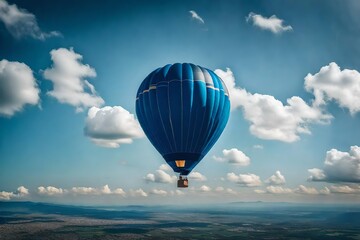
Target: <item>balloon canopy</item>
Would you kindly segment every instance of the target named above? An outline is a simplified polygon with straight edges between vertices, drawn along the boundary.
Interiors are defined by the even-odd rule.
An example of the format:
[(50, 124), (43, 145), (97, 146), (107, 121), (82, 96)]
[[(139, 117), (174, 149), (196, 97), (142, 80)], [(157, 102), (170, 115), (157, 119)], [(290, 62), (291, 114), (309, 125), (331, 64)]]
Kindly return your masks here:
[(180, 175), (188, 175), (192, 170), (204, 157), (219, 138), (225, 127), (229, 117), (230, 107), (229, 94), (225, 85), (221, 79), (211, 70), (189, 63), (177, 63), (172, 65), (170, 64), (155, 70), (148, 75), (141, 84), (138, 90), (136, 100), (136, 111), (140, 124), (149, 140), (172, 168), (176, 172), (180, 173)]

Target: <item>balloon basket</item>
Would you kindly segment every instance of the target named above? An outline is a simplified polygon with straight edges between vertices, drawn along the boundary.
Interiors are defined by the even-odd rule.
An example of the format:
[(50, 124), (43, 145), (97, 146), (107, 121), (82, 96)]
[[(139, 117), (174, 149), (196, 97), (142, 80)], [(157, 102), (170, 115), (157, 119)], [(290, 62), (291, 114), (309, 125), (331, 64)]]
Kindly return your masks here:
[(177, 187), (180, 188), (187, 188), (188, 186), (188, 179), (185, 177), (180, 176), (177, 182)]

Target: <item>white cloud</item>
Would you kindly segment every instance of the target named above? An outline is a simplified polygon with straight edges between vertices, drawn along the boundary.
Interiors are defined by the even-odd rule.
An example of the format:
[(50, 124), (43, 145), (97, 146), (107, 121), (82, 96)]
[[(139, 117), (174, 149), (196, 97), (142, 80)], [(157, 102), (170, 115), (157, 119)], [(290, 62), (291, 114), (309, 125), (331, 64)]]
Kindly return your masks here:
[(104, 100), (99, 96), (97, 94), (93, 85), (88, 82), (84, 77), (96, 77), (95, 69), (86, 64), (82, 64), (81, 61), (83, 57), (79, 54), (74, 52), (72, 48), (69, 50), (65, 48), (61, 48), (57, 49), (53, 49), (50, 53), (53, 63), (52, 67), (47, 69), (43, 72), (44, 78), (50, 80), (53, 84), (53, 90), (48, 92), (47, 94), (55, 98), (60, 102), (69, 104), (75, 107), (77, 111), (82, 111), (86, 108), (94, 106), (100, 106), (104, 104)]
[(253, 25), (265, 30), (271, 31), (273, 33), (277, 34), (288, 31), (292, 31), (293, 30), (291, 26), (289, 25), (287, 26), (283, 24), (284, 20), (278, 18), (274, 15), (268, 18), (261, 15), (250, 12), (248, 16), (246, 17), (246, 21), (252, 23)]
[(303, 194), (307, 194), (312, 195), (319, 194), (318, 190), (312, 187), (307, 187), (303, 185), (299, 185), (299, 187), (293, 191), (297, 192), (295, 193)]
[(229, 92), (229, 95), (231, 103), (231, 110), (234, 110), (241, 107), (243, 102), (244, 102), (244, 95), (246, 94), (246, 90), (240, 88), (236, 86), (235, 76), (234, 75), (230, 68), (227, 68), (225, 72), (221, 69), (216, 69), (215, 72), (224, 82)]
[[(144, 177), (145, 181), (150, 182), (155, 182), (155, 174), (151, 173), (148, 174)], [(160, 171), (162, 171), (161, 169)]]
[(112, 191), (112, 194), (116, 195), (125, 196), (126, 196), (126, 192), (121, 188), (116, 188), (116, 189)]
[(191, 14), (191, 18), (194, 19), (200, 23), (204, 24), (205, 23), (202, 17), (199, 16), (194, 10), (190, 10), (189, 13)]
[(322, 188), (324, 189), (319, 190), (319, 193), (325, 195), (327, 195), (331, 193), (330, 189), (327, 187)]
[(222, 151), (223, 155), (223, 157), (218, 157), (214, 156), (214, 158), (216, 161), (225, 162), (225, 161), (231, 164), (237, 165), (240, 166), (248, 166), (250, 163), (250, 158), (247, 156), (241, 151), (235, 148), (231, 148), (233, 149), (225, 149)]
[(353, 194), (360, 193), (360, 186), (356, 186), (340, 185), (332, 185), (334, 186), (330, 186), (331, 192), (334, 193), (351, 194)]
[[(82, 195), (115, 195), (126, 196), (126, 192), (121, 188), (116, 188), (115, 190), (111, 190), (111, 189), (108, 184), (107, 184), (100, 188), (88, 187), (73, 187), (71, 190), (72, 193)], [(64, 192), (67, 192), (67, 190), (64, 190)]]
[(340, 68), (335, 62), (331, 62), (330, 64), (321, 68), (319, 72), (313, 75), (309, 73), (305, 78), (305, 89), (315, 95), (315, 104), (320, 105), (324, 105), (327, 101), (332, 100), (336, 101), (340, 106), (349, 109), (350, 113), (353, 115), (360, 111), (360, 75), (359, 71), (346, 69), (342, 70)]
[(211, 190), (211, 188), (209, 186), (203, 185), (198, 189), (202, 192), (210, 192)]
[(188, 179), (194, 180), (197, 181), (205, 181), (208, 179), (205, 176), (200, 173), (195, 171), (196, 172), (192, 172), (188, 175)]
[(11, 200), (13, 198), (18, 198), (27, 197), (25, 196), (29, 195), (29, 190), (23, 186), (19, 186), (21, 187), (18, 187), (16, 192), (11, 192), (1, 191), (0, 194), (0, 200)]
[(280, 101), (269, 95), (264, 95), (256, 93), (252, 94), (243, 89), (236, 86), (235, 82), (235, 78), (231, 70), (228, 67), (226, 71), (219, 69), (215, 70), (216, 74), (222, 78), (226, 85), (230, 93), (230, 97), (232, 110), (239, 108), (243, 109), (244, 118), (250, 122), (250, 132), (258, 138), (270, 140), (277, 140), (285, 142), (293, 142), (300, 139), (299, 134), (311, 134), (309, 127), (310, 123), (328, 124), (332, 116), (323, 112), (321, 108), (317, 106), (309, 106), (302, 98), (295, 96), (287, 99), (287, 104), (285, 105)]
[(130, 189), (130, 195), (134, 197), (146, 197), (149, 195), (142, 189), (141, 188), (134, 190)]
[(107, 184), (103, 186), (100, 190), (101, 193), (104, 194), (112, 194), (112, 192), (109, 186)]
[(293, 193), (302, 194), (315, 195), (319, 194), (326, 195), (330, 194), (330, 192), (329, 188), (325, 187), (322, 189), (318, 190), (312, 187), (308, 187), (301, 185), (297, 188), (293, 190), (292, 189), (281, 186), (274, 186), (270, 185), (272, 186), (267, 186), (265, 190), (259, 189), (254, 190), (254, 192), (262, 194), (266, 193), (273, 194), (288, 194)]
[(229, 194), (231, 194), (236, 195), (237, 193), (237, 192), (230, 188), (226, 188), (225, 192)]
[(282, 175), (280, 171), (276, 171), (276, 173), (267, 179), (265, 182), (271, 185), (281, 185), (286, 183), (285, 177)]
[(156, 170), (154, 174), (152, 173), (147, 174), (144, 179), (145, 179), (146, 182), (165, 183), (172, 183), (176, 182), (177, 178), (177, 177), (173, 175), (174, 176), (169, 175), (169, 174), (162, 170), (158, 169), (159, 170)]
[(16, 195), (12, 192), (1, 191), (0, 194), (0, 200), (9, 200), (15, 196)]
[(148, 193), (155, 195), (166, 196), (167, 194), (168, 193), (164, 190), (160, 189), (153, 189)]
[(39, 187), (38, 188), (38, 193), (42, 195), (46, 195), (50, 196), (57, 195), (61, 195), (67, 192), (65, 190), (61, 188), (57, 188), (52, 186), (49, 186), (45, 187), (41, 186)]
[(279, 186), (268, 186), (266, 187), (266, 191), (267, 193), (276, 194), (283, 194), (292, 193), (293, 191), (291, 189)]
[(262, 185), (260, 177), (254, 174), (241, 174), (237, 175), (234, 173), (229, 173), (227, 174), (227, 178), (230, 182), (234, 182), (240, 185), (248, 187), (254, 187)]
[(99, 193), (97, 189), (92, 187), (73, 187), (71, 190), (72, 193), (84, 195), (94, 195)]
[(7, 29), (13, 37), (18, 38), (18, 39), (22, 37), (29, 36), (35, 39), (44, 40), (47, 38), (55, 36), (61, 36), (61, 33), (57, 31), (52, 31), (48, 33), (42, 31), (38, 25), (35, 15), (31, 13), (24, 9), (19, 8), (14, 4), (10, 5), (6, 0), (0, 0), (0, 19), (4, 24)]
[(17, 112), (21, 111), (26, 104), (34, 105), (38, 104), (40, 99), (39, 94), (40, 91), (37, 84), (32, 71), (26, 64), (18, 62), (11, 62), (4, 59), (0, 61), (0, 115), (11, 116)]
[(259, 194), (263, 194), (267, 192), (266, 191), (261, 189), (255, 189), (254, 192)]
[(105, 147), (115, 148), (120, 146), (120, 144), (131, 143), (134, 138), (140, 138), (144, 136), (144, 134), (138, 122), (133, 115), (125, 109), (120, 106), (115, 106), (113, 107), (108, 106), (101, 108), (93, 107), (89, 109), (88, 114), (86, 120), (84, 131), (85, 135), (89, 137), (95, 144)]
[(171, 173), (172, 169), (168, 164), (161, 164), (159, 168), (159, 170), (168, 171), (170, 171)]
[(253, 148), (256, 149), (262, 149), (265, 148), (261, 145), (253, 145)]
[(17, 188), (17, 192), (16, 193), (17, 195), (22, 197), (28, 195), (29, 195), (29, 191), (26, 187), (22, 186), (21, 186)]
[(308, 169), (308, 172), (311, 174), (308, 179), (310, 181), (321, 181), (326, 179), (326, 176), (323, 170), (322, 169), (314, 168), (312, 169)]
[(310, 181), (316, 181), (339, 182), (360, 182), (360, 147), (355, 145), (350, 147), (350, 152), (343, 152), (336, 149), (332, 149), (326, 153), (326, 157), (324, 163), (324, 169), (315, 168), (307, 170), (311, 174), (309, 178)]

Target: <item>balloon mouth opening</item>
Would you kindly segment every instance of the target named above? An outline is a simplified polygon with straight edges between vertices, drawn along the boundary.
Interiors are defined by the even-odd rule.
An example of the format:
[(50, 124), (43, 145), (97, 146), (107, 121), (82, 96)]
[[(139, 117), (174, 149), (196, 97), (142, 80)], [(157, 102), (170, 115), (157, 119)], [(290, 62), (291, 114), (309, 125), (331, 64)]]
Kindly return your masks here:
[(203, 157), (203, 154), (199, 153), (178, 152), (174, 153), (171, 153), (163, 155), (164, 158), (169, 165), (174, 171), (175, 172), (179, 173), (184, 176), (188, 175), (191, 171), (199, 162)]
[(175, 163), (178, 168), (184, 168), (185, 166), (185, 160), (175, 160)]

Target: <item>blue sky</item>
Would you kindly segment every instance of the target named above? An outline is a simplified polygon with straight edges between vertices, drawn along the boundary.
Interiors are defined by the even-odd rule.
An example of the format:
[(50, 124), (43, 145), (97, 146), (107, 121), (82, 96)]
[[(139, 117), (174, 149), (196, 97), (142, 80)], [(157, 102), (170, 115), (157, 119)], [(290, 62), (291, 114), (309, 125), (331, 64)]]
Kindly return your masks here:
[[(7, 200), (26, 200), (75, 203), (121, 204), (134, 203), (173, 203), (179, 198), (190, 203), (194, 201), (221, 202), (238, 201), (355, 202), (359, 200), (360, 188), (360, 104), (360, 32), (359, 3), (355, 1), (135, 1), (78, 2), (8, 1), (0, 0), (0, 198)], [(230, 91), (232, 110), (227, 127), (215, 146), (194, 170), (189, 189), (177, 191), (172, 172), (163, 165), (164, 161), (143, 135), (138, 125), (135, 114), (135, 94), (142, 80), (154, 69), (174, 62), (190, 62), (214, 70), (226, 83)], [(114, 134), (109, 140), (108, 132)]]

